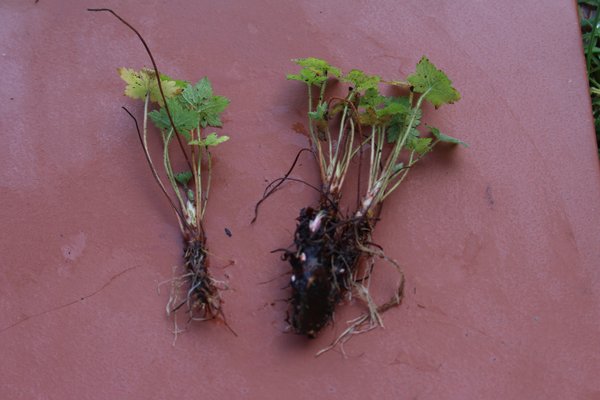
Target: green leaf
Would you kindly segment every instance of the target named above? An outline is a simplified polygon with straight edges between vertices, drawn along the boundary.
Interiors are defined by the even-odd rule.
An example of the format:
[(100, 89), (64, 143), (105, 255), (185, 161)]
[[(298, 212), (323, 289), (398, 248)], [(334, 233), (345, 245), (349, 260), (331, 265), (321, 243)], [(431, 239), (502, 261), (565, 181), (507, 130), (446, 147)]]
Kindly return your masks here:
[(411, 112), (415, 113), (414, 121), (408, 134), (408, 138), (419, 137), (419, 132), (416, 128), (421, 124), (422, 110), (420, 109), (410, 109), (408, 99), (406, 98), (401, 98), (397, 101), (407, 107), (407, 113), (395, 115), (390, 122), (387, 131), (387, 139), (388, 143), (392, 143), (398, 140), (399, 136), (406, 131), (412, 115)]
[(437, 108), (444, 104), (451, 104), (460, 99), (460, 94), (452, 85), (452, 83), (443, 71), (437, 69), (424, 55), (416, 67), (416, 72), (407, 78), (408, 82), (413, 86), (415, 92), (423, 94), (428, 101)]
[(395, 124), (391, 124), (387, 130), (387, 133), (386, 138), (388, 143), (392, 143), (396, 142), (396, 141), (400, 135), (402, 130), (402, 124), (400, 123), (393, 123)]
[(226, 97), (222, 96), (213, 96), (199, 104), (196, 110), (199, 114), (200, 118), (200, 125), (203, 127), (210, 126), (214, 127), (218, 127), (222, 126), (222, 123), (220, 117), (222, 113), (226, 108), (230, 102)]
[(403, 115), (408, 113), (410, 110), (408, 103), (408, 99), (404, 98), (388, 97), (382, 96), (376, 88), (368, 88), (360, 99), (360, 106), (367, 110), (362, 114), (360, 121), (367, 125), (382, 125), (397, 124), (402, 121)]
[(360, 99), (360, 106), (370, 106), (374, 108), (380, 105), (384, 102), (386, 98), (380, 94), (378, 88), (370, 88), (365, 91), (364, 95)]
[(184, 186), (186, 186), (188, 184), (192, 177), (192, 172), (190, 171), (186, 171), (177, 174), (174, 176), (175, 180)]
[(182, 99), (188, 104), (192, 106), (196, 104), (198, 100), (196, 91), (194, 87), (190, 84), (186, 86), (186, 88), (182, 91), (181, 95)]
[(441, 142), (449, 143), (454, 144), (459, 144), (465, 147), (469, 146), (464, 142), (456, 138), (441, 133), (439, 129), (430, 126), (428, 129), (433, 134), (435, 138)]
[(403, 116), (408, 113), (410, 109), (407, 105), (397, 102), (390, 102), (383, 107), (384, 108), (377, 109), (377, 114), (379, 118), (388, 116), (390, 117), (395, 116)]
[(407, 143), (407, 148), (415, 151), (420, 154), (423, 154), (430, 150), (430, 144), (432, 140), (432, 138), (419, 138), (421, 137), (416, 138), (412, 137)]
[(212, 86), (210, 82), (207, 77), (204, 77), (195, 85), (195, 89), (197, 93), (199, 98), (203, 100), (209, 98), (213, 96), (213, 91)]
[(293, 80), (300, 81), (304, 81), (304, 78), (299, 74), (287, 74), (286, 77), (287, 80)]
[(229, 137), (224, 135), (223, 136), (219, 136), (215, 133), (214, 132), (210, 134), (204, 139), (204, 145), (207, 146), (216, 146), (219, 144), (229, 140)]
[(192, 145), (201, 146), (216, 146), (230, 139), (228, 138), (230, 137), (223, 135), (224, 136), (219, 136), (215, 133), (213, 132), (205, 137), (204, 139), (196, 140), (189, 141), (188, 144)]
[(196, 108), (198, 107), (199, 103), (212, 97), (213, 93), (212, 86), (208, 78), (204, 77), (194, 86), (188, 84), (182, 93), (182, 97), (191, 107)]
[[(131, 98), (144, 100), (148, 93), (150, 96), (150, 101), (155, 102), (162, 106), (163, 102), (158, 85), (155, 72), (149, 69), (142, 69), (138, 72), (128, 68), (118, 68), (117, 70), (120, 76), (127, 84), (125, 91), (125, 95)], [(176, 81), (170, 80), (170, 78), (161, 74), (161, 82), (164, 94), (167, 99), (172, 98), (181, 93), (182, 89), (178, 85)]]
[(213, 95), (213, 89), (209, 80), (205, 77), (193, 86), (188, 84), (179, 97), (178, 97), (187, 110), (195, 111), (198, 115), (199, 123), (203, 128), (207, 126), (220, 127), (222, 123), (220, 118), (222, 113), (226, 108), (230, 102), (226, 97)]
[(331, 65), (327, 61), (311, 57), (306, 58), (293, 60), (299, 65), (303, 67), (311, 69), (324, 75), (329, 75), (337, 77), (341, 75), (340, 69)]
[(342, 78), (342, 81), (352, 83), (356, 91), (360, 92), (365, 91), (369, 89), (378, 89), (379, 82), (381, 81), (381, 77), (374, 75), (367, 75), (362, 71), (354, 69)]
[(308, 113), (309, 117), (314, 120), (324, 120), (325, 118), (325, 114), (327, 113), (328, 109), (328, 104), (325, 102), (323, 102), (318, 104), (316, 110)]
[(308, 58), (297, 59), (291, 60), (304, 68), (297, 74), (290, 74), (286, 76), (288, 80), (293, 80), (302, 81), (310, 85), (320, 85), (328, 79), (328, 77), (339, 77), (341, 73), (340, 69), (332, 66), (327, 62), (320, 59), (310, 57)]
[[(200, 117), (197, 112), (185, 108), (175, 99), (167, 99), (167, 103), (177, 131), (184, 135), (189, 141), (190, 137), (189, 131), (198, 127)], [(171, 123), (164, 107), (159, 110), (155, 110), (149, 113), (148, 115), (156, 127), (162, 130), (167, 131), (172, 128)]]

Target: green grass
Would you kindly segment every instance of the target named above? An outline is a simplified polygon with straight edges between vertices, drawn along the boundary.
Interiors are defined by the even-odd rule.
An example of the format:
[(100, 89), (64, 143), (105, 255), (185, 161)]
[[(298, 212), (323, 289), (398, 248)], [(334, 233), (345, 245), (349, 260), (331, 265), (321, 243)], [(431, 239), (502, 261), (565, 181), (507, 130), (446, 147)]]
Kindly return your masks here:
[(599, 148), (599, 157), (600, 155), (600, 56), (600, 48), (599, 44), (600, 32), (598, 25), (600, 21), (600, 2), (597, 0), (578, 0), (585, 57), (592, 102), (592, 111), (594, 119), (597, 143)]

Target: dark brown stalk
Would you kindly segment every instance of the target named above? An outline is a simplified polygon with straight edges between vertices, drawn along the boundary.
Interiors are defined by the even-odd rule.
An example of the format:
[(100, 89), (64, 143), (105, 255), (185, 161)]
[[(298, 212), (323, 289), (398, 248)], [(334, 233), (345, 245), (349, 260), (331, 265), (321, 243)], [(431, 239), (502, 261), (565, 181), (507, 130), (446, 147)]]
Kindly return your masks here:
[[(304, 148), (299, 150), (291, 166), (284, 176), (273, 181), (266, 187), (264, 191), (263, 196), (255, 205), (254, 216), (251, 222), (252, 225), (256, 220), (258, 216), (258, 211), (262, 203), (282, 185), (285, 181), (290, 179), (289, 176), (293, 171), (298, 161), (301, 154), (305, 151), (313, 152), (309, 148)], [(308, 182), (307, 185), (312, 186)]]
[(96, 12), (109, 12), (135, 33), (142, 43), (151, 61), (156, 77), (160, 93), (163, 100), (164, 106), (165, 109), (172, 127), (175, 133), (180, 148), (191, 171), (193, 169), (180, 137), (181, 136), (176, 127), (167, 103), (164, 93), (157, 65), (148, 45), (140, 33), (129, 23), (111, 9), (105, 8), (101, 8), (99, 9), (87, 9), (87, 11)]
[(143, 149), (146, 160), (157, 183), (161, 189), (161, 190), (169, 202), (174, 211), (180, 219), (181, 222), (185, 221), (180, 211), (177, 207), (172, 199), (168, 194), (158, 175), (156, 170), (152, 166), (150, 156), (145, 148), (142, 136), (137, 119), (135, 117), (126, 107), (121, 107), (134, 121), (139, 140)]

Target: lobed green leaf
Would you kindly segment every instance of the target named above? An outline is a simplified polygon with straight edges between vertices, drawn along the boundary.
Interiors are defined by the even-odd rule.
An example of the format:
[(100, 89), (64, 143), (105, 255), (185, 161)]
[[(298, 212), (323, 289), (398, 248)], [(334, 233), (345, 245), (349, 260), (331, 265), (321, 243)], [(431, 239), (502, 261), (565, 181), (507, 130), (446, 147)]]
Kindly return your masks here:
[(445, 73), (438, 69), (424, 55), (416, 66), (416, 72), (407, 78), (408, 82), (412, 85), (415, 92), (423, 94), (428, 101), (437, 108), (444, 104), (451, 104), (460, 99), (460, 94), (452, 85), (452, 83)]
[[(200, 115), (196, 112), (186, 108), (176, 99), (167, 99), (167, 104), (177, 130), (189, 140), (191, 137), (189, 131), (190, 131), (198, 126), (200, 119)], [(160, 109), (152, 111), (148, 115), (156, 127), (162, 130), (167, 131), (172, 128), (170, 120), (164, 107)]]
[(212, 146), (216, 146), (230, 139), (228, 138), (230, 137), (223, 135), (224, 136), (219, 136), (215, 133), (213, 132), (205, 137), (204, 139), (193, 140), (188, 142), (189, 145), (203, 146), (207, 147)]
[(378, 89), (379, 82), (381, 81), (381, 77), (374, 75), (366, 75), (362, 70), (353, 69), (349, 73), (342, 77), (342, 81), (350, 83), (354, 86), (354, 90), (360, 92), (365, 91), (369, 89)]
[(419, 154), (421, 155), (427, 152), (431, 149), (430, 145), (433, 138), (429, 138), (413, 137), (407, 142), (407, 148), (413, 150)]
[(430, 126), (428, 129), (433, 134), (435, 138), (441, 142), (443, 142), (453, 144), (459, 144), (465, 147), (468, 147), (468, 144), (456, 138), (441, 133), (439, 129)]
[(197, 111), (200, 117), (200, 125), (203, 127), (209, 126), (216, 127), (221, 127), (222, 123), (220, 117), (223, 112), (230, 102), (226, 97), (222, 96), (213, 96), (209, 99), (208, 99), (198, 106)]
[(190, 107), (195, 108), (199, 106), (201, 102), (205, 101), (213, 96), (212, 86), (208, 78), (204, 77), (194, 86), (188, 84), (185, 88), (182, 93), (182, 97), (187, 103)]
[(328, 105), (326, 102), (322, 102), (317, 105), (317, 106), (315, 111), (312, 111), (308, 113), (309, 117), (310, 118), (317, 121), (325, 120), (325, 116), (328, 110)]
[(376, 88), (370, 88), (365, 91), (364, 95), (360, 97), (359, 106), (370, 106), (375, 108), (381, 105), (385, 102), (386, 98), (380, 94), (379, 90), (375, 87)]
[(322, 84), (330, 77), (339, 77), (341, 73), (340, 69), (332, 66), (327, 62), (320, 59), (309, 57), (310, 58), (295, 59), (291, 61), (303, 67), (298, 74), (290, 74), (286, 76), (288, 80), (295, 80), (304, 82), (310, 85), (316, 85), (318, 86)]
[(329, 75), (337, 77), (341, 75), (340, 69), (331, 65), (327, 61), (311, 57), (307, 58), (297, 59), (292, 60), (297, 64), (305, 68), (310, 69), (323, 75)]
[(395, 115), (390, 122), (387, 131), (387, 139), (388, 143), (394, 143), (399, 137), (408, 127), (413, 111), (415, 114), (412, 126), (408, 134), (409, 137), (418, 137), (419, 135), (417, 128), (421, 124), (422, 113), (422, 109), (410, 109), (408, 98), (400, 98), (398, 102), (406, 107), (407, 111), (403, 114)]

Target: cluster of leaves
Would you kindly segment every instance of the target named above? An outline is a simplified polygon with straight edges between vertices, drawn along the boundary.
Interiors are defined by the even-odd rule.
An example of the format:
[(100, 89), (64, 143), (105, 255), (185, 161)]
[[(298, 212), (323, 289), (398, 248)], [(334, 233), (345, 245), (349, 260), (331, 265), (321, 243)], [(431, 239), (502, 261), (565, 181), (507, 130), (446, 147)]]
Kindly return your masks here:
[[(311, 335), (323, 325), (319, 321), (329, 320), (340, 290), (355, 290), (368, 306), (369, 311), (358, 318), (333, 342), (332, 347), (347, 340), (351, 335), (370, 330), (362, 328), (364, 324), (381, 325), (380, 313), (391, 307), (399, 304), (403, 287), (402, 280), (390, 301), (378, 307), (369, 294), (369, 275), (357, 280), (357, 263), (361, 256), (370, 257), (368, 270), (373, 267), (373, 255), (383, 255), (380, 249), (374, 250), (371, 240), (371, 233), (377, 218), (377, 211), (386, 198), (402, 183), (414, 164), (439, 143), (465, 144), (458, 139), (444, 134), (437, 128), (429, 126), (427, 134), (421, 133), (422, 107), (426, 101), (436, 108), (459, 101), (460, 95), (448, 77), (424, 56), (416, 66), (416, 70), (403, 81), (387, 81), (377, 75), (371, 75), (357, 69), (344, 73), (324, 60), (308, 58), (294, 60), (301, 68), (299, 73), (288, 75), (288, 79), (303, 82), (308, 88), (308, 119), (310, 139), (321, 174), (321, 195), (329, 200), (324, 206), (322, 198), (319, 211), (307, 217), (303, 213), (296, 234), (296, 250), (287, 253), (295, 272), (301, 265), (302, 279), (292, 279), (292, 325), (297, 332)], [(342, 196), (345, 177), (353, 164), (360, 168), (368, 163), (368, 183), (360, 182), (357, 205), (350, 215), (340, 212), (338, 205)], [(323, 288), (310, 293), (302, 282), (310, 275), (310, 283), (315, 277), (312, 256), (327, 273), (317, 278), (329, 281), (334, 289), (317, 295)], [(327, 82), (331, 77), (349, 85), (346, 95), (325, 98)], [(400, 87), (392, 96), (381, 90), (385, 85)], [(358, 178), (367, 181), (366, 170), (358, 170)], [(305, 322), (303, 314), (310, 312), (310, 322)], [(321, 246), (336, 250), (317, 251)], [(311, 304), (324, 304), (315, 311)], [(335, 222), (327, 221), (335, 212)], [(318, 283), (321, 288), (329, 287), (327, 283)], [(356, 158), (361, 158), (361, 163), (351, 163)], [(305, 259), (295, 258), (299, 254), (306, 255)], [(310, 247), (311, 256), (304, 250)], [(307, 236), (302, 232), (306, 225)]]
[[(214, 132), (203, 138), (192, 138), (191, 131), (209, 127), (222, 127), (221, 115), (230, 102), (226, 97), (213, 94), (212, 86), (208, 78), (202, 78), (195, 86), (185, 81), (175, 80), (161, 73), (161, 82), (167, 105), (177, 131), (185, 137), (190, 145), (207, 146), (214, 146), (228, 140), (228, 136), (219, 136)], [(120, 68), (118, 71), (121, 77), (127, 84), (124, 94), (132, 98), (144, 100), (148, 92), (150, 101), (158, 104), (160, 108), (147, 114), (156, 127), (164, 131), (168, 131), (172, 129), (171, 121), (164, 106), (154, 71), (147, 69), (136, 71), (126, 68)]]
[[(160, 75), (160, 87), (154, 70), (144, 69), (137, 71), (121, 67), (117, 72), (126, 83), (125, 96), (144, 101), (144, 114), (143, 133), (140, 134), (143, 148), (155, 178), (166, 196), (171, 200), (156, 170), (150, 154), (147, 139), (147, 122), (149, 118), (160, 131), (163, 144), (163, 162), (165, 173), (178, 202), (178, 206), (171, 202), (179, 218), (180, 229), (194, 229), (200, 226), (206, 207), (210, 187), (211, 159), (210, 148), (226, 141), (230, 138), (224, 135), (220, 136), (213, 132), (209, 134), (203, 133), (206, 127), (222, 127), (221, 115), (229, 103), (229, 99), (214, 94), (210, 81), (205, 77), (194, 85), (186, 81), (176, 80), (164, 75)], [(176, 137), (190, 170), (178, 173), (174, 173), (169, 148)], [(149, 111), (149, 103), (157, 103), (158, 109)], [(188, 151), (184, 148), (182, 138), (190, 147)], [(206, 171), (203, 166), (202, 160), (206, 160)], [(208, 179), (203, 179), (203, 174)]]
[[(386, 188), (390, 186), (392, 191), (396, 187), (391, 180), (395, 178), (403, 179), (398, 173), (405, 164), (399, 160), (403, 149), (409, 150), (409, 167), (440, 142), (467, 145), (458, 139), (441, 133), (439, 129), (429, 126), (425, 136), (420, 130), (423, 102), (427, 101), (436, 108), (446, 104), (452, 104), (460, 99), (460, 95), (448, 77), (424, 56), (416, 66), (415, 72), (407, 77), (406, 81), (385, 81), (382, 77), (354, 69), (345, 74), (322, 59), (310, 58), (293, 60), (302, 67), (298, 74), (287, 75), (287, 79), (301, 81), (309, 86), (309, 118), (312, 142), (318, 151), (323, 176), (327, 182), (336, 180), (336, 175), (330, 180), (330, 174), (338, 173), (343, 177), (349, 164), (348, 160), (357, 154), (351, 140), (344, 137), (349, 144), (341, 150), (347, 154), (338, 157), (338, 149), (331, 142), (336, 141), (338, 147), (342, 145), (342, 138), (347, 127), (345, 117), (349, 113), (353, 114), (363, 132), (372, 132), (365, 138), (361, 138), (362, 145), (369, 143), (371, 148), (371, 177), (368, 189), (380, 192), (378, 199), (376, 193), (367, 194), (381, 201), (387, 195)], [(343, 82), (348, 83), (351, 87), (344, 101), (331, 106), (331, 101), (324, 101), (324, 91), (328, 78), (336, 78)], [(385, 95), (379, 90), (382, 83), (407, 88), (406, 95)], [(328, 130), (332, 115), (342, 114), (338, 137), (334, 137)], [(329, 142), (329, 165), (337, 166), (340, 162), (343, 168), (328, 168), (327, 151), (322, 148), (321, 141)], [(321, 95), (316, 106), (312, 107), (312, 87), (320, 90)], [(384, 145), (392, 148), (388, 159), (384, 160), (380, 158)], [(313, 131), (321, 132), (325, 131), (325, 135), (316, 135)], [(349, 128), (353, 131), (355, 123)]]
[[(328, 78), (337, 77), (343, 82), (351, 84), (354, 92), (359, 94), (360, 116), (359, 120), (362, 125), (386, 128), (388, 143), (396, 142), (413, 117), (412, 125), (408, 133), (407, 147), (422, 153), (427, 150), (432, 138), (428, 137), (422, 137), (418, 129), (422, 115), (421, 108), (412, 108), (408, 97), (398, 96), (385, 96), (380, 93), (379, 86), (383, 80), (380, 76), (367, 74), (360, 70), (354, 69), (342, 76), (340, 69), (332, 66), (326, 61), (314, 58), (292, 60), (303, 67), (299, 73), (287, 75), (287, 79), (302, 81), (310, 85), (321, 86)], [(428, 101), (437, 108), (444, 104), (451, 104), (460, 99), (460, 95), (446, 75), (436, 67), (424, 56), (417, 65), (415, 73), (409, 76), (407, 80), (414, 92), (419, 93)], [(326, 119), (328, 108), (326, 102), (320, 101), (315, 110), (308, 113), (311, 119), (317, 121)], [(462, 141), (440, 133), (439, 129), (430, 127), (430, 131), (437, 140), (455, 144), (464, 144)], [(403, 82), (391, 82), (398, 84)]]
[(600, 20), (600, 7), (597, 0), (578, 0), (580, 10), (582, 35), (591, 96), (592, 100), (592, 110), (594, 119), (597, 142), (599, 149), (599, 157), (600, 155), (600, 56), (600, 46), (599, 42), (600, 36), (600, 30), (599, 26)]
[[(427, 152), (432, 141), (432, 137), (422, 137), (421, 133), (418, 128), (421, 122), (422, 114), (421, 108), (412, 106), (409, 97), (399, 96), (385, 96), (380, 93), (378, 85), (381, 79), (378, 75), (361, 79), (372, 83), (366, 89), (360, 100), (360, 124), (384, 129), (386, 133), (386, 139), (388, 143), (396, 143), (404, 131), (407, 136), (405, 145), (408, 149), (413, 150), (420, 154)], [(459, 93), (452, 87), (449, 79), (424, 57), (417, 65), (417, 71), (408, 77), (408, 82), (412, 86), (412, 90), (417, 93), (421, 93), (423, 97), (437, 108), (444, 104), (450, 104), (460, 99)], [(438, 141), (453, 143), (464, 143), (459, 140), (443, 134), (436, 128), (430, 127), (430, 131)], [(351, 81), (359, 88), (366, 88), (361, 82)]]

